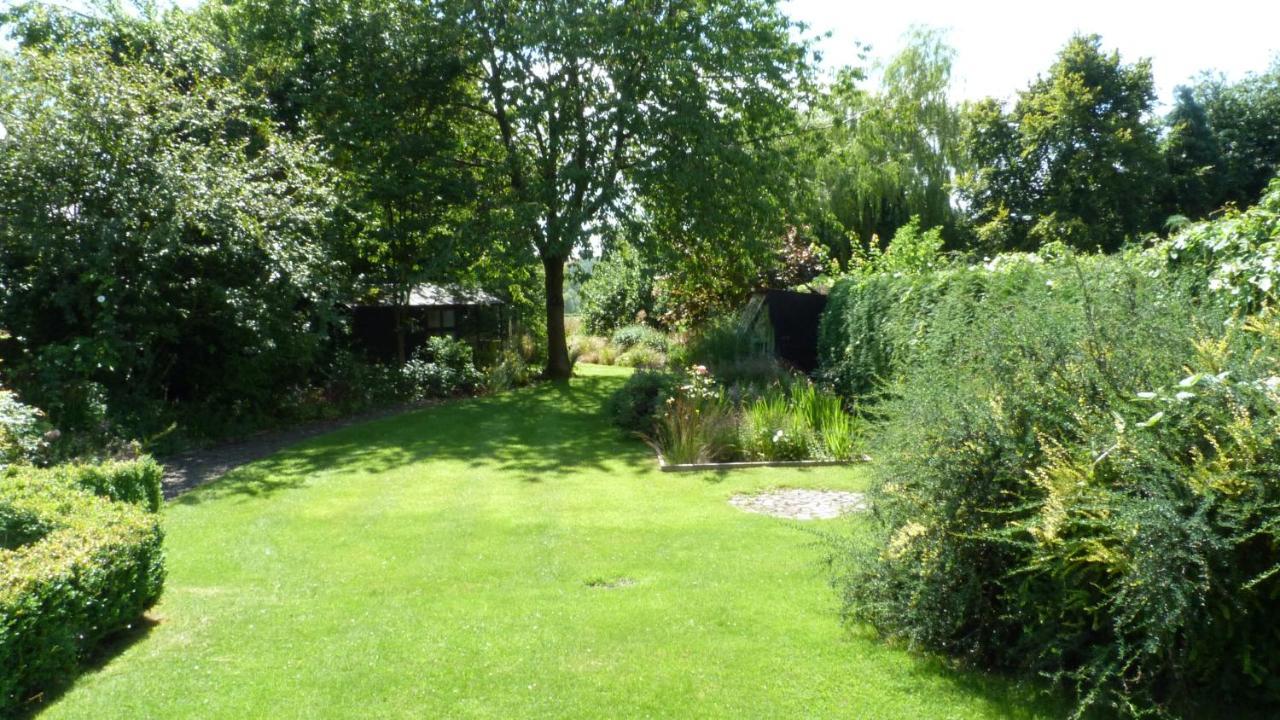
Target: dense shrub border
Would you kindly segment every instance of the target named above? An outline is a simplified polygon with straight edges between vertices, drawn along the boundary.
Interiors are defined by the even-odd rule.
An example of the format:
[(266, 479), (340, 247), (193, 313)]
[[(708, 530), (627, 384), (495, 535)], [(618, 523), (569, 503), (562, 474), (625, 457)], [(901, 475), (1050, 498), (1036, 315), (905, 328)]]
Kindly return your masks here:
[[(161, 528), (157, 515), (147, 511), (158, 491), (157, 464), (146, 461), (131, 463), (112, 463), (98, 469), (82, 466), (43, 471), (27, 469), (0, 477), (0, 509), (5, 518), (4, 534), (20, 537), (0, 548), (0, 716), (11, 716), (30, 698), (66, 682), (83, 659), (106, 637), (130, 625), (159, 598), (165, 577)], [(115, 501), (112, 496), (135, 499), (131, 502)]]
[(869, 535), (851, 536), (833, 555), (849, 619), (871, 624), (888, 636), (962, 659), (975, 666), (1045, 676), (1074, 693), (1080, 708), (1133, 717), (1194, 715), (1210, 705), (1274, 708), (1280, 698), (1280, 638), (1272, 622), (1280, 595), (1280, 484), (1280, 318), (1270, 312), (1246, 317), (1237, 295), (1205, 286), (1199, 273), (1166, 271), (1148, 252), (1106, 257), (1006, 256), (984, 264), (918, 274), (884, 274), (847, 280), (834, 294), (823, 336), (828, 376), (850, 394), (877, 397), (876, 480), (870, 494), (876, 524)]

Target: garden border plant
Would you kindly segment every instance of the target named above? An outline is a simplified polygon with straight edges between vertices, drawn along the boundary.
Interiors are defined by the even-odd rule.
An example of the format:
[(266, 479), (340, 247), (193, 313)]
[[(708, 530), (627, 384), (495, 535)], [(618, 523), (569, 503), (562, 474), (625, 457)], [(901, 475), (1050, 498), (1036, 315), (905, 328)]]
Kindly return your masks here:
[(608, 401), (605, 409), (615, 427), (641, 438), (655, 451), (661, 471), (670, 472), (761, 467), (821, 467), (866, 462), (869, 458), (858, 452), (863, 422), (845, 409), (839, 397), (801, 377), (794, 378), (786, 384), (722, 386), (705, 366), (695, 365), (680, 374), (665, 372), (637, 372)]

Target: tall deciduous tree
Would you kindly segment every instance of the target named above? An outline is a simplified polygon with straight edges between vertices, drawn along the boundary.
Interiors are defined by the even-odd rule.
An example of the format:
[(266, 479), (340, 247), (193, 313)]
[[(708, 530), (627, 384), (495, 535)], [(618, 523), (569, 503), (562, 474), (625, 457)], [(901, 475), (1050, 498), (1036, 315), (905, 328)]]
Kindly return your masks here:
[(1188, 86), (1176, 89), (1174, 106), (1166, 118), (1167, 132), (1163, 140), (1162, 147), (1169, 175), (1164, 211), (1166, 215), (1182, 215), (1194, 218), (1204, 218), (1222, 202), (1222, 180), (1224, 169), (1224, 156), (1205, 109)]
[(1236, 83), (1227, 83), (1221, 77), (1205, 76), (1194, 88), (1195, 99), (1203, 106), (1222, 154), (1222, 162), (1218, 172), (1219, 192), (1214, 208), (1231, 201), (1242, 208), (1255, 203), (1280, 170), (1280, 84), (1280, 58), (1268, 72), (1249, 75)]
[(854, 248), (842, 246), (839, 235), (853, 236), (866, 248), (875, 235), (885, 241), (914, 216), (927, 227), (950, 225), (953, 216), (949, 191), (959, 160), (959, 111), (948, 99), (954, 51), (938, 31), (919, 28), (908, 33), (906, 47), (884, 67), (879, 90), (873, 92), (860, 88), (861, 73), (850, 68), (842, 71), (820, 105), (814, 122), (830, 125), (821, 156), (817, 160), (816, 179), (819, 208), (835, 223), (824, 239), (842, 262), (847, 261)]
[[(256, 0), (237, 0), (205, 11), (226, 38), (230, 71), (259, 96), (270, 99), (281, 123), (299, 132), (315, 132), (329, 150), (343, 199), (343, 257), (369, 286), (391, 291), (398, 309), (406, 304), (410, 291), (422, 281), (457, 281), (486, 249), (469, 228), (478, 194), (479, 166), (473, 159), (475, 135), (458, 109), (475, 100), (475, 87), (467, 71), (459, 27), (443, 20), (437, 4), (395, 0), (322, 0), (301, 4)], [(405, 360), (406, 317), (396, 322), (400, 360)]]
[[(472, 109), (488, 120), (499, 151), (498, 162), (514, 243), (533, 246), (545, 276), (548, 347), (547, 377), (563, 378), (571, 372), (564, 333), (563, 289), (566, 260), (594, 234), (621, 216), (642, 211), (663, 231), (656, 235), (692, 262), (750, 254), (768, 222), (746, 225), (743, 218), (778, 220), (776, 232), (781, 237), (781, 221), (740, 189), (763, 175), (751, 173), (770, 157), (762, 139), (788, 131), (793, 114), (789, 102), (806, 69), (807, 49), (792, 39), (793, 26), (773, 0), (552, 0), (534, 3), (505, 0), (458, 0), (450, 6), (475, 39), (472, 48), (484, 99)], [(749, 229), (751, 234), (725, 233), (728, 228)]]
[(1158, 226), (1155, 200), (1163, 179), (1163, 164), (1150, 115), (1155, 96), (1149, 61), (1125, 65), (1117, 52), (1104, 53), (1098, 35), (1072, 37), (1048, 73), (1022, 92), (1009, 117), (995, 114), (992, 103), (978, 104), (970, 121), (968, 145), (978, 153), (970, 165), (980, 169), (965, 177), (963, 196), (978, 219), (1004, 223), (1002, 227), (983, 226), (980, 230), (989, 237), (1005, 237), (1010, 247), (1025, 247), (1056, 239), (1081, 247), (1111, 249)]

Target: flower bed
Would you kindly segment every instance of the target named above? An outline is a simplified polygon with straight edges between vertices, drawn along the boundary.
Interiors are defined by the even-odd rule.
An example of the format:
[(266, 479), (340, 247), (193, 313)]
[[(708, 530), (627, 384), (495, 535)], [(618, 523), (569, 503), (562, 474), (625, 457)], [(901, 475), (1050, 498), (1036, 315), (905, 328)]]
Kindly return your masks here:
[(636, 432), (656, 451), (664, 471), (695, 470), (732, 467), (828, 465), (863, 461), (861, 446), (862, 422), (845, 408), (839, 397), (801, 377), (763, 387), (735, 385), (727, 387), (717, 382), (705, 366), (695, 365), (680, 375), (638, 374), (610, 402), (615, 422), (625, 429)]

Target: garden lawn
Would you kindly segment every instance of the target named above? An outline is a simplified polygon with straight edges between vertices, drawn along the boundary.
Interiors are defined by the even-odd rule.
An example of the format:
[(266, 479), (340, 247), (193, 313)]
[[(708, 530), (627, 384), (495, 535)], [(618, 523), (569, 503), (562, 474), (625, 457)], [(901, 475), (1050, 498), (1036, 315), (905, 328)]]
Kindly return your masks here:
[(861, 468), (738, 471), (716, 474), (661, 474), (648, 448), (611, 430), (598, 408), (627, 372), (586, 366), (570, 385), (545, 385), (487, 399), (460, 401), (335, 432), (244, 468), (175, 501), (164, 512), (170, 573), (164, 597), (150, 615), (152, 621), (48, 706), (41, 718), (560, 718), (630, 717), (767, 718), (1059, 718), (1062, 710), (1033, 701), (1033, 693), (998, 680), (961, 673), (841, 627), (814, 528), (833, 529), (847, 520), (803, 524), (740, 512), (725, 501), (734, 493), (778, 486), (861, 489), (865, 481)]

